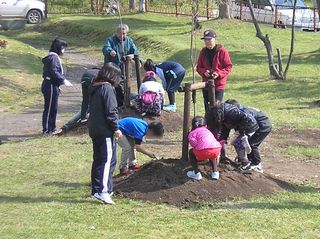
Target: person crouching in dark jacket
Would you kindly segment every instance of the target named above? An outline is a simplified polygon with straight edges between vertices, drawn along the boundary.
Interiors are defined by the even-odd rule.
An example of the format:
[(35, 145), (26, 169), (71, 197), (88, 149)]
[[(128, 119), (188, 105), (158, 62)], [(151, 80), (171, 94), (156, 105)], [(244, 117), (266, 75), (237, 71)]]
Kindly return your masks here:
[(57, 38), (52, 42), (49, 54), (44, 58), (42, 59), (43, 65), (43, 80), (41, 88), (44, 98), (44, 109), (42, 117), (43, 134), (48, 135), (56, 135), (60, 133), (56, 128), (56, 120), (58, 104), (58, 99), (60, 92), (59, 88), (61, 85), (72, 86), (72, 84), (65, 77), (60, 57), (64, 54), (65, 49), (67, 46), (67, 42), (61, 39)]
[(113, 187), (112, 177), (116, 164), (116, 145), (115, 138), (121, 137), (122, 135), (118, 125), (118, 118), (117, 101), (114, 87), (120, 82), (121, 71), (119, 67), (113, 63), (106, 63), (99, 72), (97, 77), (93, 82), (89, 90), (90, 99), (88, 124), (89, 128), (89, 134), (92, 139), (93, 145), (93, 159), (91, 175), (92, 191), (92, 196), (104, 203), (109, 204), (115, 204), (111, 198)]
[[(241, 110), (246, 113), (249, 114), (255, 118), (259, 126), (259, 128), (252, 137), (249, 138), (249, 143), (251, 147), (251, 151), (247, 156), (248, 159), (251, 163), (250, 169), (261, 173), (263, 172), (261, 161), (261, 155), (260, 157), (259, 147), (260, 145), (269, 134), (272, 130), (272, 124), (270, 120), (265, 113), (257, 109), (250, 108), (243, 105), (242, 105), (235, 100), (234, 99), (230, 99), (225, 102), (232, 104), (236, 106)], [(236, 141), (235, 143), (235, 148), (238, 145)]]
[[(242, 146), (249, 152), (250, 146), (248, 140), (259, 128), (259, 126), (255, 118), (251, 115), (241, 110), (236, 106), (231, 104), (225, 103), (218, 103), (216, 106), (208, 110), (206, 114), (206, 119), (208, 127), (212, 132), (221, 132), (218, 136), (218, 141), (223, 145), (225, 144), (229, 136), (231, 128), (239, 132), (241, 137)], [(250, 163), (248, 160), (242, 162), (241, 169), (246, 170), (250, 168)]]

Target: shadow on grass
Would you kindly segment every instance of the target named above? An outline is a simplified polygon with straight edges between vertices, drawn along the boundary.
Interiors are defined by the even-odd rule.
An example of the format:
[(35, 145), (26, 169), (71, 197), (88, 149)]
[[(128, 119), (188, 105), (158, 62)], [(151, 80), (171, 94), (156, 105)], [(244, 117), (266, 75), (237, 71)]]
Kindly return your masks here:
[(83, 187), (87, 187), (91, 186), (89, 184), (81, 183), (75, 183), (60, 181), (55, 181), (53, 182), (49, 182), (43, 183), (44, 186), (55, 187), (59, 188), (63, 188), (78, 189)]
[(38, 197), (18, 196), (12, 196), (0, 195), (0, 204), (20, 203), (25, 204), (29, 204), (48, 203), (54, 202), (65, 203), (75, 204), (86, 203), (91, 203), (89, 198), (85, 199), (77, 199), (70, 197), (52, 197), (48, 196), (42, 197)]
[[(0, 77), (0, 88), (6, 88), (14, 91), (17, 92), (23, 93), (26, 92), (26, 88), (25, 87), (14, 82), (10, 80), (8, 80), (2, 77)], [(0, 65), (0, 69), (2, 68)]]
[(31, 139), (38, 138), (42, 136), (42, 134), (38, 133), (29, 133), (31, 134), (27, 134), (11, 135), (0, 135), (0, 140), (3, 144), (4, 143), (11, 141), (20, 142), (26, 141), (24, 140), (29, 139), (27, 140)]

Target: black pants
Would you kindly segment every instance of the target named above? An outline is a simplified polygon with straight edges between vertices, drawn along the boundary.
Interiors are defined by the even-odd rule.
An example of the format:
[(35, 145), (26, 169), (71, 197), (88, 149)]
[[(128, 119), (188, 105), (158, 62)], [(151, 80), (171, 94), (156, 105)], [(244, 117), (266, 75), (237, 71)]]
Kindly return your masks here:
[[(209, 94), (207, 89), (204, 89), (202, 90), (203, 96), (205, 109), (206, 113), (208, 108), (209, 102)], [(218, 101), (222, 102), (224, 94), (224, 90), (217, 90), (216, 88), (215, 93), (215, 97), (216, 101)]]
[(90, 83), (85, 82), (83, 83), (82, 84), (82, 96), (81, 113), (81, 120), (86, 119), (87, 114), (89, 106), (89, 87)]
[(115, 88), (117, 101), (118, 107), (119, 107), (123, 106), (124, 102), (124, 94), (125, 96), (124, 87), (124, 79), (121, 79), (121, 80), (118, 86), (116, 87)]
[(268, 135), (271, 131), (272, 130), (265, 132), (261, 132), (257, 131), (251, 138), (250, 136), (249, 143), (250, 145), (252, 150), (250, 154), (248, 154), (248, 159), (251, 161), (252, 165), (259, 165), (257, 164), (261, 163), (261, 159), (259, 150), (259, 146)]
[(117, 158), (116, 155), (116, 143), (114, 138), (102, 138), (98, 139), (92, 139), (93, 145), (93, 160), (91, 173), (91, 177), (92, 195), (96, 193), (108, 193), (110, 194), (113, 190), (113, 183), (112, 178), (116, 165)]

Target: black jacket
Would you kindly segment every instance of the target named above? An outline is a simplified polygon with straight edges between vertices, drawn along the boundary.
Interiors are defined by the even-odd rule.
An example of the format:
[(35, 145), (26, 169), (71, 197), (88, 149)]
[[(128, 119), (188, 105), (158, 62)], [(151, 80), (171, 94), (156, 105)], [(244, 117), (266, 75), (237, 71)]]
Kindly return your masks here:
[(240, 132), (240, 134), (248, 134), (253, 133), (259, 129), (259, 128), (258, 124), (256, 120), (252, 115), (245, 112), (241, 110), (237, 107), (234, 105), (229, 104), (224, 102), (223, 107), (223, 125), (220, 140), (227, 140), (228, 137), (231, 129), (235, 129), (235, 130)]
[(118, 117), (117, 102), (116, 98), (115, 91), (112, 85), (108, 83), (94, 83), (89, 89), (90, 100), (89, 107), (90, 114), (88, 123), (89, 129), (89, 134), (91, 138), (101, 138), (112, 137), (115, 131), (119, 129), (118, 124)]
[(249, 108), (245, 106), (240, 106), (240, 109), (245, 112), (253, 116), (256, 120), (259, 126), (259, 132), (270, 132), (272, 129), (272, 125), (268, 117), (261, 111), (257, 109)]

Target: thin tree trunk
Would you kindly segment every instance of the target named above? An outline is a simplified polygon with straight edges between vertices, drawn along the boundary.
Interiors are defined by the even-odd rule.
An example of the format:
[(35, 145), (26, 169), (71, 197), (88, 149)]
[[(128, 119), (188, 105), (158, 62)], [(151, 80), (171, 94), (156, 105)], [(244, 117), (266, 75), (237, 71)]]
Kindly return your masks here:
[(131, 11), (135, 11), (135, 0), (130, 0), (129, 3), (130, 12)]
[(139, 12), (145, 12), (146, 10), (145, 5), (146, 7), (146, 0), (139, 0)]
[(292, 56), (294, 48), (295, 32), (295, 16), (297, 0), (294, 0), (293, 11), (292, 23), (291, 36), (291, 44), (289, 56), (285, 71), (284, 72), (284, 79), (286, 78), (289, 68), (292, 58)]
[(230, 0), (221, 0), (219, 4), (219, 15), (218, 17), (222, 19), (231, 19), (232, 17), (232, 11), (231, 9), (232, 5), (232, 1)]
[(274, 62), (274, 59), (272, 47), (268, 34), (267, 33), (265, 37), (262, 33), (258, 23), (255, 17), (251, 0), (248, 0), (248, 4), (253, 22), (256, 30), (256, 36), (264, 43), (268, 57), (269, 69), (270, 75), (274, 76), (275, 78), (279, 80), (283, 80), (283, 78), (282, 74), (280, 74)]
[(319, 18), (320, 20), (320, 0), (316, 0), (316, 4), (317, 3), (315, 7), (317, 7), (318, 11)]
[(95, 6), (94, 8), (95, 3), (94, 5), (95, 0), (90, 0), (91, 10), (95, 15)]

